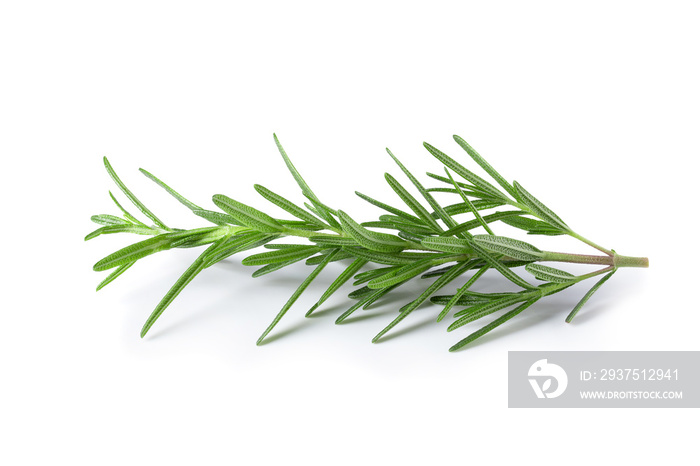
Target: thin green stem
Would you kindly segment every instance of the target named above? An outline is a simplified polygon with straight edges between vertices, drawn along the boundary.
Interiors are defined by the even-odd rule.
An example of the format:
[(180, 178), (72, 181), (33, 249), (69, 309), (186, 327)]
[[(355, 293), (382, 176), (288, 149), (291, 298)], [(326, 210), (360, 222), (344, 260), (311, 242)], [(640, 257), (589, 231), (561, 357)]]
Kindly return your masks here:
[(572, 231), (569, 231), (568, 235), (581, 241), (602, 252), (609, 256), (613, 256), (614, 252), (603, 247), (591, 241)]
[[(589, 255), (544, 251), (544, 256), (540, 261), (562, 262), (613, 266), (618, 267), (639, 267), (644, 268), (648, 267), (648, 259), (644, 257), (635, 257), (619, 255), (612, 251), (612, 255), (601, 256), (597, 255)], [(305, 238), (309, 238), (313, 236), (325, 236), (317, 231), (302, 230), (290, 228), (286, 228), (280, 232), (285, 236), (293, 236)], [(451, 262), (461, 262), (474, 259), (477, 256), (469, 254), (460, 254), (440, 258), (433, 261), (433, 265), (439, 265)], [(241, 227), (222, 226), (214, 232), (210, 234), (212, 240), (216, 240), (224, 236), (230, 236), (235, 230)], [(442, 252), (437, 250), (428, 248), (421, 244), (408, 241), (408, 249), (415, 250), (435, 252)], [(328, 235), (331, 236), (338, 236), (344, 238), (350, 237), (342, 231), (337, 235)], [(516, 260), (509, 257), (501, 257), (502, 261)]]
[(610, 272), (611, 270), (615, 270), (615, 267), (611, 265), (602, 269), (597, 270), (583, 275), (577, 276), (571, 282), (565, 283), (553, 283), (549, 285), (542, 289), (543, 296), (551, 295), (571, 286), (576, 283), (595, 277), (602, 274)]
[(549, 261), (575, 263), (590, 264), (606, 265), (618, 267), (639, 267), (644, 268), (649, 267), (648, 258), (644, 257), (635, 257), (619, 255), (613, 252), (611, 256), (604, 256), (588, 255), (564, 253), (545, 251), (542, 261)]

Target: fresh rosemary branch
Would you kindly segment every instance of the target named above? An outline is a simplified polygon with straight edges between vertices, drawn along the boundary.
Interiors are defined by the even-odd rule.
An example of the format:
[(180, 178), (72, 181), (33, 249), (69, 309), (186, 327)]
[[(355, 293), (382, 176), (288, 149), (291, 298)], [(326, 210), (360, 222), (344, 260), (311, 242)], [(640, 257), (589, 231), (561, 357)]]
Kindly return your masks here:
[[(441, 151), (424, 142), (425, 149), (443, 164), (446, 176), (428, 173), (429, 177), (443, 184), (427, 190), (391, 152), (386, 150), (421, 196), (420, 201), (389, 173), (384, 176), (405, 207), (397, 208), (360, 193), (356, 195), (386, 212), (374, 221), (359, 223), (344, 211), (334, 209), (321, 202), (298, 172), (275, 136), (274, 140), (283, 159), (306, 199), (303, 207), (260, 185), (254, 187), (262, 197), (289, 213), (295, 219), (279, 219), (221, 194), (213, 195), (213, 202), (221, 211), (207, 210), (191, 202), (146, 170), (140, 170), (195, 214), (213, 225), (189, 230), (170, 228), (151, 212), (121, 181), (105, 157), (104, 162), (108, 173), (122, 192), (153, 223), (149, 226), (124, 209), (110, 191), (110, 196), (124, 216), (96, 215), (90, 219), (102, 226), (84, 237), (88, 240), (103, 234), (130, 233), (152, 236), (123, 248), (99, 260), (94, 266), (95, 271), (113, 270), (98, 286), (99, 290), (122, 274), (138, 260), (157, 252), (175, 248), (208, 246), (181, 276), (154, 309), (141, 330), (142, 338), (187, 284), (203, 270), (234, 254), (262, 247), (268, 250), (249, 255), (242, 260), (243, 265), (259, 267), (252, 275), (258, 277), (301, 261), (313, 268), (258, 339), (260, 345), (312, 281), (332, 262), (345, 262), (345, 268), (307, 313), (307, 317), (352, 278), (356, 289), (347, 296), (356, 302), (335, 321), (340, 324), (359, 308), (366, 308), (396, 288), (418, 277), (429, 283), (421, 294), (400, 308), (398, 315), (372, 339), (376, 342), (427, 300), (443, 307), (436, 318), (440, 322), (456, 307), (455, 320), (448, 328), (448, 332), (499, 311), (510, 310), (452, 346), (450, 352), (459, 349), (514, 317), (541, 299), (587, 279), (603, 275), (583, 297), (566, 319), (569, 323), (595, 291), (621, 267), (648, 267), (648, 258), (623, 256), (600, 246), (575, 232), (558, 216), (517, 182), (509, 183), (462, 138), (454, 136), (455, 141), (501, 188), (480, 177)], [(527, 242), (495, 234), (491, 226), (500, 222), (532, 235), (569, 235), (600, 251), (604, 255), (583, 255), (540, 250)], [(511, 292), (481, 293), (470, 290), (488, 269), (494, 269), (521, 290)], [(565, 262), (598, 265), (601, 269), (578, 276), (539, 262)], [(442, 207), (431, 193), (453, 193), (457, 202)], [(454, 295), (435, 295), (439, 290), (457, 280), (463, 281)], [(535, 285), (512, 270), (521, 267), (539, 282)], [(306, 244), (285, 243), (283, 238), (292, 236), (306, 239)], [(363, 270), (370, 262), (381, 267)], [(483, 214), (500, 206), (507, 209)], [(481, 227), (487, 234), (474, 234)]]

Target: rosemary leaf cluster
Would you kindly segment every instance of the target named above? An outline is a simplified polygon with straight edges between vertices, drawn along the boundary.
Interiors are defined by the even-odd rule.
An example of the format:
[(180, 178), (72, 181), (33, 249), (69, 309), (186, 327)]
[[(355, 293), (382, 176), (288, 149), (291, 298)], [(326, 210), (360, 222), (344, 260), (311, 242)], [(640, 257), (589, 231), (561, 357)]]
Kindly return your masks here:
[[(416, 196), (391, 174), (385, 174), (386, 181), (403, 204), (397, 208), (361, 193), (356, 194), (383, 212), (376, 220), (361, 223), (342, 210), (336, 210), (321, 201), (298, 172), (275, 135), (276, 146), (306, 200), (301, 204), (295, 203), (263, 186), (255, 185), (256, 191), (266, 200), (287, 212), (291, 218), (280, 219), (221, 194), (213, 195), (213, 202), (219, 210), (206, 209), (188, 200), (148, 171), (141, 169), (143, 173), (211, 226), (186, 230), (168, 227), (127, 188), (105, 158), (107, 172), (125, 196), (150, 222), (143, 222), (123, 208), (110, 191), (110, 196), (123, 215), (93, 215), (92, 221), (102, 226), (86, 236), (86, 240), (105, 234), (128, 233), (151, 236), (104, 257), (93, 266), (95, 271), (113, 271), (97, 286), (98, 290), (114, 280), (140, 259), (157, 252), (175, 248), (206, 247), (160, 301), (145, 323), (141, 332), (142, 338), (187, 284), (203, 270), (232, 255), (262, 247), (265, 252), (254, 252), (241, 260), (244, 265), (256, 267), (252, 277), (259, 277), (304, 260), (311, 270), (256, 342), (260, 345), (314, 279), (332, 262), (344, 263), (344, 269), (306, 313), (307, 317), (350, 280), (355, 288), (347, 297), (354, 302), (335, 320), (339, 325), (360, 308), (365, 309), (397, 288), (416, 278), (425, 284), (423, 291), (399, 309), (397, 316), (371, 340), (376, 342), (428, 300), (439, 306), (436, 319), (439, 323), (452, 312), (454, 320), (448, 327), (448, 332), (498, 312), (499, 316), (452, 346), (450, 352), (459, 349), (521, 313), (541, 299), (589, 278), (599, 278), (568, 315), (565, 322), (570, 322), (595, 291), (621, 267), (648, 267), (647, 258), (623, 256), (600, 246), (576, 233), (556, 214), (517, 182), (509, 183), (461, 137), (453, 136), (456, 142), (494, 181), (487, 181), (430, 144), (424, 143), (426, 150), (443, 165), (444, 173), (426, 173), (437, 186), (426, 188), (387, 148), (388, 152), (420, 197)], [(569, 235), (597, 249), (603, 255), (582, 255), (540, 250), (527, 242), (496, 234), (493, 229), (499, 222), (535, 235)], [(491, 268), (518, 287), (518, 291), (483, 293), (473, 291), (473, 286)], [(578, 276), (540, 262), (570, 262), (598, 265), (595, 271)], [(438, 295), (439, 290), (455, 281), (459, 286), (453, 295)], [(453, 203), (444, 205), (437, 202), (433, 193), (451, 194)], [(284, 243), (287, 237), (304, 238), (306, 244)], [(529, 281), (512, 270), (521, 267), (530, 275)]]

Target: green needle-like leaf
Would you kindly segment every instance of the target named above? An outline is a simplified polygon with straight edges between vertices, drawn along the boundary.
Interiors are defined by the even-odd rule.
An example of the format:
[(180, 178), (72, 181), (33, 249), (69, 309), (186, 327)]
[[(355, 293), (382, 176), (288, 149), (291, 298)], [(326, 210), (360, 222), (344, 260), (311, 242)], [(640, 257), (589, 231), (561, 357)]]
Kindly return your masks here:
[(420, 242), (426, 235), (424, 235), (416, 233), (408, 232), (404, 230), (400, 230), (399, 232), (398, 230), (398, 236), (410, 242), (414, 243), (419, 244)]
[(529, 264), (525, 266), (525, 270), (532, 274), (538, 279), (545, 281), (556, 283), (567, 283), (576, 280), (576, 277), (568, 272), (551, 267), (538, 264)]
[(141, 168), (140, 171), (146, 176), (160, 186), (167, 192), (181, 203), (191, 210), (193, 211), (198, 210), (203, 210), (202, 208), (187, 199), (181, 195), (165, 183), (149, 172)]
[(414, 235), (430, 235), (435, 233), (433, 230), (416, 227), (411, 224), (404, 224), (395, 222), (383, 221), (370, 221), (361, 223), (361, 226), (368, 228), (382, 228), (397, 231), (400, 238), (407, 239), (402, 237), (401, 233), (408, 233)]
[[(508, 225), (528, 232), (528, 234), (539, 235), (556, 236), (566, 234), (567, 232), (551, 225), (543, 221), (528, 218), (520, 216), (512, 216), (501, 220)], [(525, 212), (520, 212), (520, 214)]]
[(338, 211), (339, 217), (344, 231), (357, 241), (358, 244), (373, 251), (388, 253), (401, 251), (409, 244), (400, 238), (388, 234), (371, 231), (363, 227), (352, 219), (344, 211)]
[(95, 215), (91, 217), (91, 221), (98, 224), (107, 226), (112, 225), (120, 225), (129, 224), (129, 222), (119, 217), (111, 215)]
[(571, 231), (569, 227), (551, 210), (521, 186), (518, 182), (514, 182), (514, 186), (520, 200), (530, 209), (533, 214), (554, 227), (567, 232)]
[(303, 292), (325, 267), (331, 261), (333, 257), (339, 250), (336, 250), (332, 253), (327, 255), (323, 262), (321, 262), (301, 284), (288, 300), (272, 322), (262, 334), (256, 342), (257, 345), (261, 345), (264, 339), (277, 324)]
[(451, 352), (457, 351), (466, 345), (482, 336), (511, 319), (529, 307), (537, 301), (537, 299), (533, 299), (522, 304), (516, 308), (506, 313), (489, 324), (476, 331), (452, 346), (449, 350)]
[(445, 256), (441, 254), (429, 253), (419, 253), (407, 252), (388, 254), (390, 253), (382, 253), (362, 248), (349, 247), (343, 249), (354, 257), (362, 258), (375, 263), (386, 265), (403, 265), (410, 264), (418, 260), (430, 257), (437, 259)]
[(352, 306), (337, 318), (335, 322), (336, 324), (340, 324), (349, 317), (357, 310), (366, 306), (374, 302), (378, 299), (387, 294), (397, 286), (391, 286), (389, 287), (377, 290), (372, 290), (368, 288), (369, 292), (363, 294), (361, 298)]
[(440, 322), (447, 315), (454, 305), (460, 302), (460, 300), (471, 286), (488, 270), (489, 266), (483, 266), (461, 287), (457, 291), (457, 292), (446, 304), (444, 308), (439, 315), (436, 322)]
[(241, 225), (241, 222), (236, 219), (230, 215), (223, 213), (214, 211), (206, 210), (194, 210), (193, 213), (198, 216), (215, 224), (220, 225), (224, 225), (228, 224), (233, 225)]
[[(467, 205), (466, 203), (462, 202), (456, 204), (448, 205), (444, 207), (445, 212), (450, 215), (455, 215), (467, 213), (471, 213), (475, 210), (480, 211), (495, 208), (504, 205), (505, 203), (501, 201), (483, 200), (471, 201), (471, 206)], [(431, 215), (437, 216), (437, 214), (433, 214)]]
[(465, 316), (473, 316), (476, 312), (481, 310), (486, 304), (492, 303), (506, 298), (510, 298), (519, 294), (517, 293), (508, 293), (503, 296), (494, 296), (491, 298), (484, 298), (471, 295), (463, 296), (460, 300), (466, 307), (454, 313), (454, 318), (459, 319)]
[[(447, 168), (444, 169), (446, 173), (460, 195), (463, 199), (465, 204), (467, 205), (474, 215), (476, 220), (481, 224), (488, 234), (494, 235), (493, 231), (490, 228), (486, 222), (479, 213), (473, 204), (464, 193), (458, 186)], [(466, 232), (468, 236), (472, 235)]]
[[(505, 222), (512, 218), (523, 214), (523, 211), (504, 211), (498, 212), (481, 217), (483, 221), (488, 224), (499, 220)], [(467, 231), (481, 226), (482, 224), (477, 218), (460, 224), (455, 227), (448, 230), (442, 235), (447, 236), (453, 236), (463, 231)]]
[[(412, 174), (393, 154), (388, 148), (386, 150), (391, 157), (413, 184), (436, 213), (437, 217), (441, 218), (447, 227), (450, 228), (454, 227), (456, 223), (449, 214), (447, 214), (443, 208)], [(442, 231), (441, 227), (438, 231)]]
[(348, 298), (353, 299), (360, 299), (367, 295), (372, 293), (373, 291), (372, 289), (367, 286), (362, 286), (364, 287), (357, 288), (348, 294)]
[(327, 227), (327, 225), (313, 215), (277, 194), (262, 186), (257, 184), (253, 186), (259, 194), (272, 203), (278, 206), (298, 218), (307, 222), (323, 227)]
[(494, 300), (480, 305), (474, 306), (471, 311), (454, 322), (448, 327), (448, 331), (452, 331), (468, 323), (479, 319), (485, 316), (493, 313), (517, 303), (528, 299), (530, 295), (521, 295), (520, 293)]
[[(461, 306), (472, 306), (476, 304), (482, 304), (489, 301), (489, 299), (473, 296), (465, 292), (457, 301), (454, 305)], [(455, 295), (440, 295), (431, 297), (430, 301), (435, 304), (446, 305), (453, 299)]]
[(409, 280), (419, 275), (431, 267), (432, 259), (424, 259), (402, 267), (391, 272), (382, 275), (369, 281), (368, 287), (374, 289), (380, 289)]
[(373, 338), (371, 342), (375, 343), (385, 334), (400, 322), (435, 292), (446, 285), (467, 270), (470, 265), (467, 261), (460, 264), (441, 276), (423, 292), (420, 296), (403, 308), (398, 317), (396, 318)]
[(255, 278), (271, 273), (298, 262), (299, 261), (287, 261), (289, 262), (284, 262), (268, 264), (254, 271), (251, 276)]
[(199, 256), (181, 276), (161, 300), (145, 323), (141, 331), (141, 337), (143, 338), (169, 305), (194, 277), (206, 267), (205, 263), (205, 259), (210, 252), (218, 247), (226, 239), (222, 239), (218, 242), (213, 244)]
[(213, 195), (213, 202), (220, 208), (244, 225), (262, 232), (273, 233), (281, 231), (284, 227), (274, 219), (268, 215), (256, 209), (234, 200), (224, 195)]
[(456, 173), (466, 180), (496, 199), (507, 199), (499, 190), (485, 180), (470, 171), (450, 157), (429, 144), (424, 142), (424, 147), (436, 158), (448, 168)]
[(251, 255), (245, 258), (241, 262), (242, 264), (248, 266), (254, 266), (265, 265), (275, 263), (294, 261), (302, 260), (320, 251), (322, 249), (316, 246), (300, 245), (296, 248), (289, 248)]
[(597, 282), (593, 286), (582, 298), (567, 317), (565, 322), (570, 323), (577, 314), (595, 292), (615, 273), (617, 269), (613, 269), (613, 270), (604, 276)]
[(444, 236), (435, 236), (431, 237), (427, 237), (421, 240), (421, 244), (425, 247), (434, 250), (455, 254), (474, 254), (474, 251), (472, 247), (472, 243), (468, 240), (459, 238)]
[[(311, 257), (305, 261), (305, 264), (310, 266), (313, 265), (317, 265), (324, 261), (328, 254), (332, 253), (336, 249), (331, 249), (323, 251), (317, 255)], [(357, 257), (344, 250), (335, 253), (331, 262), (336, 262), (342, 260)]]
[(425, 224), (431, 229), (436, 232), (441, 232), (443, 230), (425, 208), (390, 174), (386, 172), (385, 178), (389, 185), (408, 207), (418, 216), (420, 221)]
[(322, 246), (331, 247), (357, 246), (358, 243), (352, 238), (350, 238), (338, 235), (316, 235), (309, 238), (310, 241)]
[[(503, 202), (505, 199), (500, 191), (498, 196), (494, 196), (493, 193), (484, 190), (472, 184), (457, 181), (457, 184), (464, 193), (475, 198), (494, 201), (498, 200)], [(425, 173), (429, 177), (450, 185), (453, 185), (449, 178), (430, 172)], [(427, 189), (431, 192), (445, 192), (457, 194), (457, 191), (452, 187), (439, 187)]]
[(122, 212), (125, 218), (131, 222), (142, 226), (147, 226), (142, 222), (140, 221), (131, 214), (120, 204), (110, 190), (109, 194), (112, 200), (116, 205)]
[(180, 293), (192, 280), (200, 272), (206, 268), (205, 260), (208, 254), (226, 240), (222, 238), (218, 242), (213, 244), (196, 259), (178, 279), (158, 304), (146, 321), (141, 330), (141, 338), (145, 337), (148, 332), (153, 325), (163, 313), (166, 309)]
[(273, 244), (267, 244), (263, 247), (266, 249), (278, 250), (285, 249), (295, 249), (300, 247), (301, 246), (308, 246), (310, 245), (305, 245), (286, 243), (275, 243)]
[(306, 196), (314, 200), (318, 201), (318, 199), (292, 163), (275, 134), (273, 134), (274, 140), (281, 155), (288, 169), (301, 189), (302, 193)]
[(414, 223), (420, 223), (421, 219), (403, 211), (399, 209), (386, 204), (361, 193), (356, 191), (355, 194), (364, 200), (386, 211), (403, 218), (408, 221)]
[(317, 209), (316, 213), (333, 227), (339, 227), (337, 221), (333, 218), (331, 209), (321, 203), (318, 197), (313, 192), (292, 163), (279, 141), (276, 135), (273, 135), (277, 147), (288, 169), (294, 178), (301, 190), (303, 195), (308, 198)]
[(381, 215), (379, 221), (369, 222), (362, 223), (362, 226), (368, 227), (375, 226), (373, 227), (385, 228), (399, 231), (400, 232), (409, 233), (416, 236), (429, 236), (437, 233), (434, 229), (421, 225), (401, 221), (399, 217), (388, 215)]
[(161, 228), (167, 229), (167, 226), (161, 221), (140, 201), (136, 197), (124, 184), (117, 175), (106, 157), (104, 157), (103, 160), (108, 173), (115, 183), (133, 204), (145, 215)]
[(234, 254), (259, 247), (277, 238), (277, 235), (273, 235), (262, 233), (252, 232), (237, 236), (230, 237), (216, 248), (210, 251), (205, 259), (205, 266), (209, 267)]
[(230, 234), (228, 229), (222, 229), (218, 227), (206, 227), (202, 228), (184, 231), (178, 233), (178, 237), (174, 239), (171, 245), (171, 248), (185, 248), (201, 246), (215, 242), (222, 237), (227, 236)]
[[(336, 319), (335, 324), (337, 325), (341, 324), (357, 310), (361, 308), (366, 301), (369, 300), (371, 295), (368, 295), (362, 299), (358, 301), (354, 304)], [(376, 293), (385, 293), (387, 289), (382, 290), (375, 290)]]
[(336, 219), (337, 215), (337, 211), (329, 207), (317, 200), (312, 199), (307, 196), (307, 199), (311, 200), (311, 205), (304, 203), (308, 210), (326, 221), (334, 229), (340, 229), (340, 223)]
[(358, 274), (354, 277), (355, 279), (353, 286), (357, 286), (364, 283), (368, 282), (373, 279), (385, 274), (392, 272), (401, 268), (403, 266), (395, 265), (396, 266), (391, 266), (368, 270), (364, 272)]
[(400, 286), (407, 282), (406, 281), (399, 283), (383, 288), (379, 290), (375, 290), (375, 292), (369, 295), (368, 299), (363, 299), (363, 303), (362, 307), (364, 311), (367, 309), (378, 300), (391, 291)]
[(131, 267), (135, 262), (129, 262), (131, 263), (124, 264), (120, 266), (112, 272), (111, 271), (110, 275), (101, 282), (98, 285), (96, 289), (98, 291), (113, 281)]
[(421, 278), (422, 279), (436, 278), (446, 273), (458, 265), (456, 264), (452, 264), (443, 267), (431, 269), (422, 275)]
[(306, 317), (308, 317), (329, 298), (344, 284), (358, 272), (367, 262), (365, 259), (356, 259), (338, 276), (314, 305), (306, 312)]
[(293, 230), (316, 231), (325, 229), (316, 224), (311, 224), (304, 221), (298, 220), (291, 220), (277, 219), (278, 223), (287, 228), (287, 234), (294, 235), (298, 233), (289, 230)]
[(515, 198), (517, 198), (516, 192), (513, 186), (509, 183), (482, 157), (463, 139), (459, 135), (454, 135), (453, 138), (470, 156), (475, 162), (479, 165), (502, 187)]
[(128, 246), (117, 251), (107, 256), (96, 263), (92, 268), (96, 271), (101, 271), (124, 265), (135, 261), (157, 252), (169, 249), (174, 240), (183, 236), (177, 234), (165, 233)]
[(487, 251), (483, 249), (475, 242), (472, 245), (476, 254), (488, 264), (492, 268), (496, 269), (498, 271), (506, 278), (517, 285), (527, 289), (534, 289), (536, 288), (513, 272), (504, 264), (494, 257)]
[(491, 252), (503, 254), (512, 258), (527, 261), (532, 261), (539, 260), (544, 258), (544, 253), (534, 246), (522, 241), (507, 237), (491, 235), (476, 235), (472, 238), (475, 243)]
[(139, 225), (127, 224), (116, 224), (104, 226), (95, 230), (87, 235), (84, 239), (87, 241), (103, 234), (126, 233), (130, 233), (144, 235), (156, 235), (161, 231)]

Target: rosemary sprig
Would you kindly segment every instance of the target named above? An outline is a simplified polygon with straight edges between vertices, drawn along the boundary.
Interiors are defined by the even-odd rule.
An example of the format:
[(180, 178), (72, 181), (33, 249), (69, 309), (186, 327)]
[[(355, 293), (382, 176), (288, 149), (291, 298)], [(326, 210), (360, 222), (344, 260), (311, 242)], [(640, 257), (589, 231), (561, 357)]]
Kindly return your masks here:
[[(556, 214), (517, 182), (509, 183), (462, 138), (455, 136), (455, 141), (496, 183), (499, 187), (480, 177), (446, 154), (425, 142), (425, 149), (444, 165), (446, 177), (429, 173), (429, 177), (445, 184), (426, 189), (390, 150), (386, 150), (423, 199), (425, 205), (389, 173), (385, 174), (386, 181), (406, 207), (400, 209), (361, 193), (356, 195), (385, 212), (377, 220), (361, 223), (344, 211), (331, 208), (320, 200), (295, 168), (275, 135), (279, 152), (307, 201), (299, 205), (260, 185), (254, 187), (261, 196), (290, 214), (295, 219), (280, 219), (221, 194), (213, 195), (213, 202), (221, 211), (207, 210), (191, 202), (146, 170), (140, 171), (194, 213), (215, 226), (185, 230), (168, 227), (127, 188), (105, 157), (107, 172), (122, 192), (153, 224), (149, 226), (124, 209), (110, 192), (123, 217), (96, 214), (91, 220), (102, 226), (86, 236), (86, 241), (103, 234), (130, 233), (152, 236), (108, 255), (93, 266), (96, 271), (113, 270), (98, 286), (98, 290), (117, 278), (140, 259), (160, 251), (176, 248), (208, 246), (165, 295), (147, 320), (141, 332), (142, 338), (184, 287), (203, 270), (232, 255), (264, 246), (268, 251), (251, 254), (242, 260), (243, 265), (260, 267), (252, 274), (257, 278), (303, 260), (313, 268), (256, 342), (260, 345), (308, 286), (332, 262), (347, 262), (344, 269), (307, 313), (307, 317), (352, 278), (356, 289), (347, 296), (357, 302), (337, 318), (336, 323), (341, 323), (360, 307), (367, 307), (396, 288), (414, 279), (430, 281), (419, 295), (401, 308), (398, 315), (371, 340), (377, 342), (427, 300), (443, 306), (436, 318), (439, 323), (454, 309), (455, 320), (447, 329), (451, 331), (500, 311), (504, 313), (451, 347), (450, 351), (457, 350), (501, 325), (545, 297), (588, 279), (603, 275), (582, 298), (565, 320), (570, 322), (595, 291), (621, 267), (648, 267), (648, 258), (623, 256), (600, 246), (575, 232)], [(533, 235), (568, 235), (599, 250), (604, 255), (586, 255), (547, 251), (521, 240), (496, 234), (492, 228), (498, 221)], [(470, 290), (490, 268), (521, 289), (515, 292), (480, 293)], [(578, 276), (539, 262), (565, 262), (598, 265), (600, 269)], [(463, 281), (454, 295), (434, 296), (439, 289), (458, 280)], [(457, 203), (441, 206), (431, 193), (455, 194)], [(535, 285), (513, 270), (521, 267), (541, 284)], [(304, 238), (307, 244), (288, 244), (284, 237)], [(511, 209), (487, 213), (483, 212), (503, 206)], [(370, 262), (381, 267), (363, 270)], [(480, 227), (488, 234), (479, 234)]]

